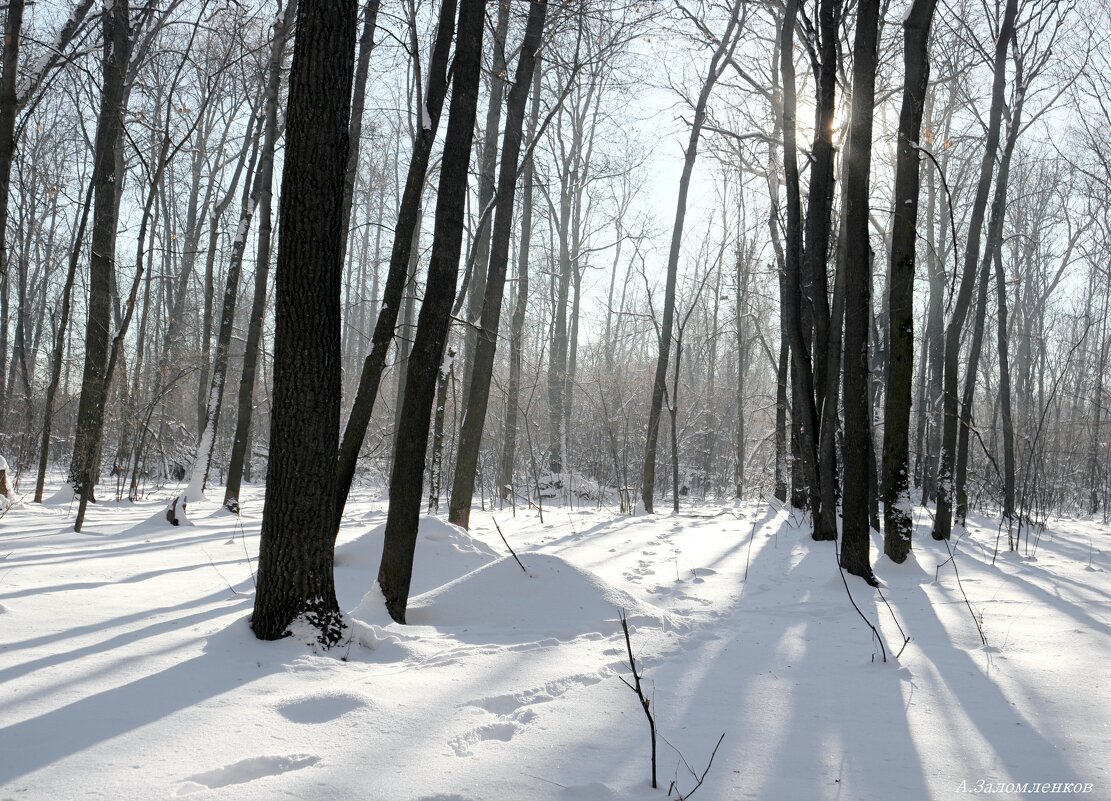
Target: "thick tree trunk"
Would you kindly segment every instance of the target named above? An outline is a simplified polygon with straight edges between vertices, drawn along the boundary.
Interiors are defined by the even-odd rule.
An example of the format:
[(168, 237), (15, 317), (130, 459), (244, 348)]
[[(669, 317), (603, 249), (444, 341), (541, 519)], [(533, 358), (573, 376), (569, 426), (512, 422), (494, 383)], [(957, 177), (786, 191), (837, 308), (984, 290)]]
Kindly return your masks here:
[(984, 219), (999, 143), (1006, 77), (1007, 55), (1017, 13), (1017, 0), (1007, 0), (996, 44), (994, 59), (994, 76), (984, 152), (970, 216), (962, 274), (952, 314), (946, 328), (944, 361), (942, 413), (943, 421), (937, 488), (937, 505), (932, 535), (935, 540), (949, 539), (951, 533), (955, 459), (957, 446), (958, 408), (958, 371), (960, 364), (960, 340), (973, 294)]
[(85, 501), (93, 500), (95, 478), (99, 470), (94, 458), (99, 451), (103, 413), (108, 391), (108, 355), (111, 320), (111, 295), (114, 278), (118, 214), (117, 193), (123, 181), (116, 181), (116, 164), (122, 136), (124, 111), (124, 85), (131, 45), (129, 33), (129, 0), (116, 0), (103, 14), (103, 78), (92, 175), (94, 207), (90, 262), (89, 293), (86, 309), (85, 361), (69, 482), (76, 496)]
[(929, 35), (937, 0), (915, 0), (903, 22), (904, 54), (904, 77), (898, 136), (888, 303), (890, 362), (885, 400), (883, 458), (884, 553), (896, 563), (904, 563), (910, 550), (913, 521), (910, 487), (909, 440), (914, 348), (913, 300), (920, 180), (920, 160), (917, 143), (920, 139), (925, 98), (929, 77)]
[(466, 400), (449, 507), (449, 522), (468, 528), (476, 473), (493, 372), (503, 295), (508, 266), (515, 193), (526, 106), (538, 50), (541, 46), (547, 9), (547, 0), (533, 0), (530, 5), (526, 30), (507, 103), (507, 114), (497, 192), (498, 202), (495, 214), (478, 336), (471, 372), (470, 393)]
[(709, 97), (736, 44), (736, 33), (742, 2), (735, 0), (730, 18), (712, 57), (694, 108), (689, 138), (679, 185), (678, 197), (669, 253), (665, 291), (659, 338), (659, 356), (657, 360), (648, 421), (641, 491), (645, 512), (652, 513), (659, 423), (663, 406), (675, 313), (675, 296), (678, 268), (687, 204), (687, 198)]
[(349, 121), (357, 19), (356, 0), (303, 0), (298, 16), (289, 87), (286, 146), (279, 211), (279, 238), (276, 277), (273, 398), (269, 457), (258, 566), (258, 580), (252, 625), (257, 638), (272, 640), (288, 635), (291, 624), (300, 617), (316, 631), (318, 642), (327, 648), (340, 642), (344, 626), (334, 591), (333, 550), (341, 372), (341, 300), (343, 229), (341, 210), (349, 141)]
[(871, 584), (876, 584), (870, 563), (870, 529), (868, 491), (870, 467), (869, 452), (872, 448), (869, 411), (869, 362), (868, 345), (872, 303), (872, 277), (868, 229), (868, 191), (871, 157), (880, 0), (859, 0), (853, 56), (852, 113), (844, 185), (846, 211), (844, 244), (846, 307), (855, 310), (845, 318), (843, 383), (845, 429), (843, 448), (844, 476), (843, 516), (840, 563), (847, 572), (861, 577)]
[(356, 394), (342, 438), (336, 467), (337, 481), (337, 499), (334, 524), (336, 535), (354, 476), (358, 458), (373, 411), (403, 298), (415, 230), (419, 230), (421, 201), (431, 153), (447, 88), (447, 72), (455, 21), (456, 0), (442, 0), (435, 42), (429, 64), (427, 90), (417, 112), (421, 118), (421, 124), (415, 136), (405, 184), (399, 208), (384, 291), (371, 342), (371, 348), (364, 361)]
[(481, 0), (461, 0), (453, 74), (453, 90), (438, 187), (433, 246), (429, 262), (427, 283), (407, 372), (407, 387), (391, 476), (383, 555), (378, 578), (390, 616), (404, 624), (416, 542), (418, 521), (423, 495), (423, 470), (429, 435), (430, 414), (450, 320), (450, 313), (455, 294), (463, 232), (463, 219), (476, 113), (485, 6)]

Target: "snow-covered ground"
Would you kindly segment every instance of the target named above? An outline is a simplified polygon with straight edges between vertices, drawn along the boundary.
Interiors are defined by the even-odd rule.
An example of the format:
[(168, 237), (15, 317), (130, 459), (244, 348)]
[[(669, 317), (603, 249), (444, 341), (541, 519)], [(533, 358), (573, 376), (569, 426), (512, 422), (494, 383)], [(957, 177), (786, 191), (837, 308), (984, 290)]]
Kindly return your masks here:
[[(352, 619), (348, 646), (320, 655), (296, 639), (259, 643), (248, 628), (261, 509), (261, 488), (250, 488), (241, 521), (208, 502), (191, 507), (192, 527), (153, 523), (165, 500), (91, 507), (84, 534), (72, 533), (73, 508), (24, 505), (0, 518), (0, 799), (293, 799), (380, 801), (649, 800), (691, 791), (717, 741), (725, 735), (696, 799), (777, 801), (958, 799), (991, 788), (994, 798), (1055, 797), (1111, 798), (1111, 695), (1107, 526), (1087, 521), (1055, 521), (1030, 558), (1004, 553), (992, 564), (996, 533), (992, 521), (976, 520), (953, 545), (964, 597), (946, 546), (930, 539), (924, 518), (907, 564), (876, 560), (884, 597), (853, 578), (848, 582), (860, 611), (881, 630), (888, 661), (848, 598), (830, 543), (812, 543), (798, 518), (764, 504), (630, 518), (594, 508), (495, 513), (529, 575), (507, 553), (488, 513), (475, 511), (473, 537), (436, 519), (423, 520), (408, 627), (389, 623), (373, 589), (385, 508), (372, 492), (353, 495), (337, 554), (338, 598)], [(650, 790), (648, 725), (637, 699), (619, 677), (630, 679), (618, 607), (629, 614), (633, 647), (659, 727), (659, 790)]]

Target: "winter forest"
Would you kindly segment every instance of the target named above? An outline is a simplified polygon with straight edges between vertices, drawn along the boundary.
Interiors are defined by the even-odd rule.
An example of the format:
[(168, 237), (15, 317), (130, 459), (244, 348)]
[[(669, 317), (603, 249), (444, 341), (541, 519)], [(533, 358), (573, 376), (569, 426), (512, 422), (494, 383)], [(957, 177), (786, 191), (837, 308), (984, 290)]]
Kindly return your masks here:
[(968, 796), (1111, 798), (1111, 689), (1100, 667), (1111, 654), (1111, 271), (1111, 4), (1097, 0), (5, 0), (0, 78), (0, 799), (315, 798), (433, 801), (702, 799), (706, 801), (934, 801)]

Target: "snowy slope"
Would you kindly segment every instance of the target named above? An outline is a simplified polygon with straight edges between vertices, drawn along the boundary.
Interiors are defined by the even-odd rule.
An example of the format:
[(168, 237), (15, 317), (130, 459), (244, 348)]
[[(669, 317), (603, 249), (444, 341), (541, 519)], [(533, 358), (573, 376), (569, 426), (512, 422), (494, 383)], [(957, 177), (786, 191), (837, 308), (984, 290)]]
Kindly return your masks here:
[[(900, 566), (878, 559), (883, 597), (855, 579), (848, 584), (862, 613), (880, 628), (889, 661), (848, 599), (830, 543), (811, 543), (801, 519), (764, 505), (632, 518), (590, 508), (495, 514), (529, 573), (508, 556), (488, 513), (475, 512), (471, 535), (433, 518), (422, 520), (409, 627), (396, 626), (383, 614), (375, 582), (384, 508), (367, 494), (354, 499), (337, 554), (337, 594), (352, 617), (348, 646), (321, 656), (295, 639), (258, 643), (248, 628), (261, 508), (259, 487), (247, 492), (242, 521), (201, 502), (191, 509), (192, 526), (173, 528), (148, 521), (164, 501), (92, 507), (83, 535), (72, 533), (72, 508), (17, 507), (0, 519), (0, 799), (329, 799), (450, 801), (663, 799), (673, 778), (685, 793), (695, 784), (679, 754), (700, 774), (721, 733), (726, 735), (696, 799), (778, 801), (955, 799), (984, 784), (1079, 782), (1093, 785), (1084, 798), (1111, 799), (1111, 683), (1105, 677), (1111, 646), (1107, 527), (1090, 521), (1056, 521), (1032, 557), (1003, 554), (991, 564), (996, 533), (992, 521), (978, 521), (953, 545), (966, 603), (944, 544), (932, 542), (924, 519), (911, 560)], [(618, 608), (624, 606), (660, 732), (660, 789), (648, 788), (648, 727), (636, 698), (618, 677), (628, 675)], [(1007, 787), (994, 798), (1028, 797)]]

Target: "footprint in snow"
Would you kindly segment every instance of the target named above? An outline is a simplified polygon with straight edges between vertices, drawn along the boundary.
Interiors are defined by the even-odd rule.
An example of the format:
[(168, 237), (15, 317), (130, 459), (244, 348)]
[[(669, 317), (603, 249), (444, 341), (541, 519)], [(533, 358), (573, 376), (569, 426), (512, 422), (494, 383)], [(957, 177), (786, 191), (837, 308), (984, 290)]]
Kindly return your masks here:
[(185, 779), (183, 784), (178, 788), (176, 795), (181, 796), (205, 790), (246, 783), (269, 776), (273, 776), (310, 767), (320, 761), (320, 757), (315, 755), (296, 754), (294, 755), (253, 757), (207, 772), (195, 774)]
[(302, 697), (279, 704), (276, 709), (280, 714), (291, 722), (303, 724), (316, 724), (325, 723), (336, 719), (347, 713), (367, 706), (366, 701), (356, 695), (344, 693), (324, 693)]
[(456, 737), (449, 741), (449, 745), (457, 756), (462, 757), (473, 755), (472, 746), (482, 741), (495, 740), (507, 742), (521, 729), (521, 725), (511, 720), (506, 720), (480, 726)]
[(494, 740), (507, 742), (539, 716), (532, 706), (553, 701), (574, 687), (589, 686), (602, 681), (603, 671), (590, 674), (577, 674), (550, 682), (540, 687), (523, 690), (517, 693), (485, 697), (466, 702), (463, 706), (473, 706), (484, 710), (494, 717), (494, 721), (476, 727), (451, 739), (448, 744), (456, 756), (464, 757), (473, 755), (472, 747), (482, 742)]

